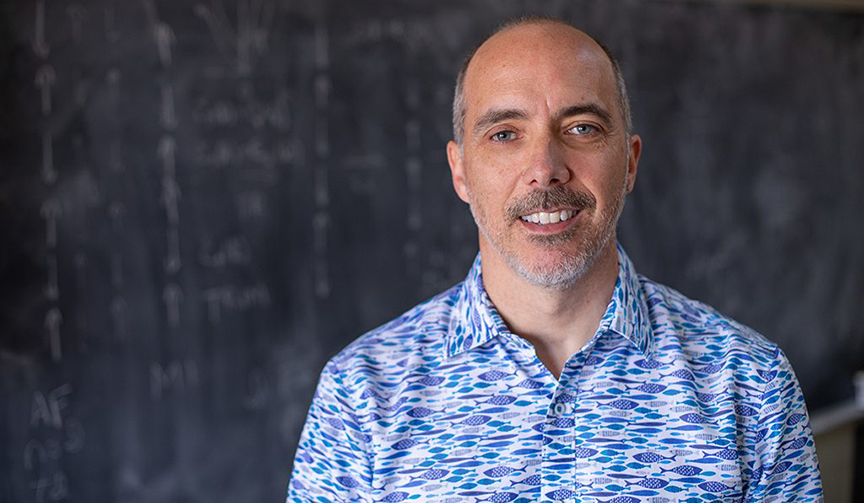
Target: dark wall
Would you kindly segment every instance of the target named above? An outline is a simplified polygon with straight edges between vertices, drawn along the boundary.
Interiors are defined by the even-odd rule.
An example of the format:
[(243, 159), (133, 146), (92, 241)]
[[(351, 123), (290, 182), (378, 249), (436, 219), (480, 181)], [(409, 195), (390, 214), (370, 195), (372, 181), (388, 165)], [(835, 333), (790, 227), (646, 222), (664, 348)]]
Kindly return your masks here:
[(0, 500), (4, 502), (280, 502), (317, 376), (325, 360), (353, 338), (461, 279), (476, 252), (476, 230), (466, 207), (452, 194), (443, 146), (449, 137), (453, 77), (463, 54), (500, 20), (522, 13), (556, 14), (593, 32), (621, 57), (632, 96), (636, 128), (645, 145), (638, 182), (619, 227), (622, 241), (641, 272), (715, 306), (779, 343), (794, 362), (812, 411), (851, 396), (850, 376), (864, 364), (864, 128), (864, 19), (862, 15), (670, 2), (594, 1), (277, 2), (273, 0), (69, 1), (5, 1), (0, 9)]

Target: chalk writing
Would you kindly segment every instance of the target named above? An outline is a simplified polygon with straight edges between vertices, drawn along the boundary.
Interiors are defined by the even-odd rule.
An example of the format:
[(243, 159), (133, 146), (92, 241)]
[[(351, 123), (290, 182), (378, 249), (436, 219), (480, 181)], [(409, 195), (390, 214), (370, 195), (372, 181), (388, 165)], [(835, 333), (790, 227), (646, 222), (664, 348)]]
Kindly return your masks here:
[(175, 162), (176, 142), (172, 136), (168, 135), (163, 135), (158, 144), (157, 149), (157, 153), (163, 166), (163, 177), (171, 177), (175, 176)]
[(317, 212), (313, 218), (313, 249), (315, 257), (314, 262), (313, 269), (315, 281), (314, 287), (316, 296), (320, 298), (324, 298), (328, 297), (330, 292), (329, 273), (329, 269), (327, 261), (328, 245), (328, 237), (329, 215), (322, 212)]
[(43, 182), (50, 185), (56, 181), (58, 175), (56, 170), (54, 169), (53, 156), (53, 138), (50, 131), (44, 131), (42, 134), (42, 168), (41, 175)]
[(46, 259), (48, 280), (44, 291), (46, 296), (49, 300), (56, 301), (59, 297), (58, 272), (57, 256), (53, 253), (49, 253)]
[(80, 43), (81, 39), (83, 23), (87, 16), (87, 10), (79, 4), (71, 4), (67, 7), (66, 12), (72, 26), (72, 34), (73, 40), (76, 44)]
[(165, 176), (162, 180), (162, 187), (161, 200), (165, 207), (167, 219), (170, 224), (175, 225), (179, 222), (179, 213), (178, 202), (181, 197), (181, 193), (180, 188), (175, 179), (169, 176)]
[(166, 307), (168, 323), (171, 328), (176, 328), (180, 322), (180, 305), (183, 300), (183, 293), (180, 287), (175, 284), (167, 284), (163, 292), (163, 301)]
[(199, 257), (200, 264), (206, 267), (219, 268), (231, 265), (248, 265), (252, 259), (251, 245), (244, 236), (234, 236), (215, 243), (209, 240), (204, 242)]
[(46, 116), (51, 113), (51, 89), (55, 83), (56, 77), (54, 70), (50, 65), (43, 65), (37, 72), (35, 80), (35, 85), (40, 89), (41, 95), (41, 110), (43, 115)]
[(59, 201), (53, 198), (45, 201), (42, 205), (40, 211), (41, 216), (45, 219), (46, 225), (46, 244), (50, 247), (55, 247), (57, 240), (57, 224), (56, 226), (57, 217), (62, 214), (62, 210)]
[(31, 426), (49, 426), (58, 429), (63, 428), (63, 423), (62, 410), (68, 406), (68, 401), (67, 397), (72, 393), (72, 385), (68, 383), (60, 386), (52, 390), (46, 395), (39, 391), (35, 391), (31, 407), (30, 422)]
[(32, 45), (35, 54), (44, 60), (50, 53), (50, 48), (47, 43), (45, 36), (45, 0), (36, 0), (35, 28), (34, 39)]
[(58, 307), (54, 306), (46, 314), (44, 325), (47, 331), (48, 331), (52, 361), (59, 362), (62, 360), (62, 351), (60, 335), (60, 326), (62, 322), (62, 315)]
[(204, 142), (199, 143), (194, 154), (196, 163), (204, 166), (218, 168), (233, 168), (252, 163), (272, 168), (279, 164), (289, 164), (297, 158), (297, 150), (296, 143), (284, 138), (279, 140), (266, 143), (262, 138), (253, 137), (245, 141), (217, 140), (211, 144)]
[(181, 266), (179, 236), (179, 231), (176, 226), (170, 226), (166, 231), (166, 238), (168, 249), (168, 254), (165, 263), (165, 270), (170, 274), (174, 274), (180, 270)]
[(55, 471), (51, 476), (39, 478), (31, 483), (29, 487), (35, 491), (35, 503), (43, 503), (46, 501), (57, 501), (65, 499), (69, 495), (68, 479), (64, 472), (60, 471)]
[(119, 339), (125, 339), (126, 331), (126, 316), (128, 305), (126, 301), (123, 297), (118, 296), (111, 300), (110, 309), (114, 332)]
[(173, 130), (178, 124), (175, 109), (173, 87), (169, 84), (165, 83), (160, 87), (161, 101), (161, 107), (160, 120), (162, 127), (169, 130)]
[(240, 218), (257, 219), (261, 219), (270, 215), (269, 205), (267, 199), (266, 194), (260, 191), (244, 191), (237, 195), (236, 204)]
[(104, 9), (104, 25), (106, 38), (109, 43), (115, 43), (119, 38), (119, 33), (116, 28), (115, 15), (114, 6), (109, 6)]
[(171, 46), (175, 43), (176, 39), (173, 31), (171, 27), (165, 23), (160, 21), (156, 25), (154, 29), (154, 36), (156, 40), (160, 62), (163, 68), (167, 68), (171, 66), (172, 61), (171, 50)]
[(247, 287), (224, 286), (207, 289), (203, 291), (208, 310), (208, 318), (210, 322), (216, 324), (220, 322), (223, 310), (236, 311), (247, 311), (251, 309), (271, 307), (271, 298), (269, 289), (263, 282), (255, 285)]
[(233, 59), (237, 73), (241, 75), (248, 75), (253, 69), (255, 63), (268, 49), (268, 41), (276, 6), (272, 0), (238, 0), (236, 4), (237, 8), (237, 27), (231, 26), (223, 7), (222, 2), (211, 1), (209, 6), (198, 3), (193, 12), (204, 20), (218, 49), (226, 59)]
[(170, 390), (183, 391), (197, 387), (200, 381), (197, 364), (193, 360), (179, 361), (175, 360), (170, 362), (164, 367), (159, 362), (152, 362), (150, 368), (150, 382), (151, 398), (157, 401), (161, 401), (166, 390)]
[(81, 452), (86, 444), (86, 434), (82, 424), (77, 418), (71, 417), (64, 420), (63, 431), (63, 436), (60, 440), (50, 437), (41, 440), (34, 438), (30, 439), (25, 447), (23, 455), (23, 463), (25, 470), (32, 471), (38, 467), (45, 467), (50, 460), (58, 460), (63, 457), (64, 453), (73, 454)]
[(212, 127), (231, 127), (239, 125), (248, 124), (255, 130), (270, 127), (285, 131), (291, 127), (291, 110), (288, 93), (283, 90), (278, 92), (272, 101), (261, 101), (250, 94), (246, 94), (241, 105), (227, 100), (216, 100), (212, 102), (203, 98), (197, 99), (191, 116), (197, 123)]

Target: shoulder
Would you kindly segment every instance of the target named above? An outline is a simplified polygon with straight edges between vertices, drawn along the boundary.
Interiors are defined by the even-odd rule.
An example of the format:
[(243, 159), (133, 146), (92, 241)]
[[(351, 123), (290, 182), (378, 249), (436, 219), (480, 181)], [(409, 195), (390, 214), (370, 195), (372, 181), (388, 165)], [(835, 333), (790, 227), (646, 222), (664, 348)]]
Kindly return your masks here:
[(770, 367), (785, 357), (777, 344), (769, 340), (755, 330), (719, 312), (714, 308), (702, 302), (690, 298), (671, 287), (657, 283), (640, 275), (640, 283), (643, 290), (657, 343), (679, 345), (686, 355), (697, 358), (701, 361), (716, 360), (726, 360), (735, 357), (743, 363), (762, 369)]
[(444, 356), (449, 325), (462, 283), (461, 283), (417, 305), (390, 321), (360, 336), (348, 345), (330, 360), (327, 367), (349, 377), (351, 381), (387, 378), (395, 381), (399, 374), (407, 370), (423, 364), (432, 364)]

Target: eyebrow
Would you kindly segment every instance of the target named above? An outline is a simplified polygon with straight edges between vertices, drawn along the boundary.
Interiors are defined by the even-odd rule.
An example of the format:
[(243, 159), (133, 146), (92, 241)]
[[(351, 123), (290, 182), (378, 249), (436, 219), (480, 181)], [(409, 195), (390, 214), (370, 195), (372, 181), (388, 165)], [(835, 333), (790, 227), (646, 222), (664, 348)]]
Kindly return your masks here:
[[(473, 132), (475, 136), (479, 134), (488, 127), (500, 122), (508, 120), (527, 120), (529, 117), (528, 113), (523, 110), (517, 109), (500, 109), (494, 108), (489, 110), (479, 117), (473, 128)], [(611, 117), (610, 113), (600, 106), (594, 103), (588, 103), (586, 104), (574, 105), (560, 109), (555, 115), (555, 120), (558, 121), (571, 116), (589, 114), (597, 117), (607, 123), (611, 123)]]
[(585, 104), (572, 106), (561, 109), (555, 114), (555, 119), (558, 120), (577, 115), (593, 115), (607, 123), (611, 123), (612, 119), (611, 114), (602, 107), (594, 103), (589, 103)]
[(476, 122), (473, 131), (475, 136), (479, 134), (488, 127), (497, 123), (507, 120), (525, 120), (529, 117), (525, 111), (517, 109), (495, 109), (493, 108), (484, 113)]

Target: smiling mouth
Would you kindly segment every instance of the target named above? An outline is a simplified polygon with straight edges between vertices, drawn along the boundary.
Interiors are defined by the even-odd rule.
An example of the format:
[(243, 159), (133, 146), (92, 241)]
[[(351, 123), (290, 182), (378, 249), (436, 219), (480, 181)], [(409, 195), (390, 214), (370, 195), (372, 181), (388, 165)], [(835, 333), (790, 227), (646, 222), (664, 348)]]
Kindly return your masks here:
[(554, 224), (565, 221), (573, 217), (580, 212), (577, 210), (558, 210), (560, 211), (544, 212), (543, 211), (521, 216), (521, 220), (541, 226), (544, 225)]

